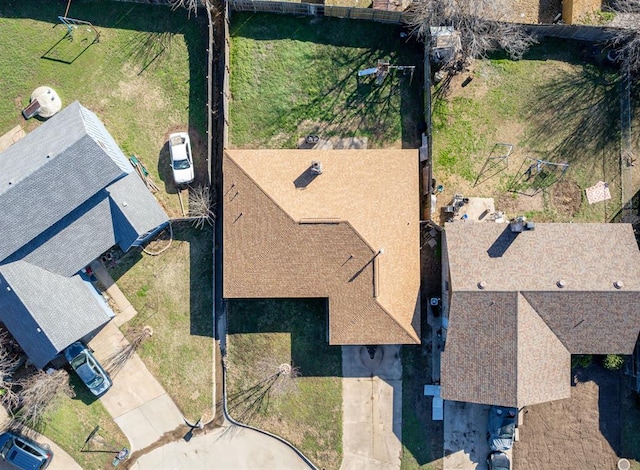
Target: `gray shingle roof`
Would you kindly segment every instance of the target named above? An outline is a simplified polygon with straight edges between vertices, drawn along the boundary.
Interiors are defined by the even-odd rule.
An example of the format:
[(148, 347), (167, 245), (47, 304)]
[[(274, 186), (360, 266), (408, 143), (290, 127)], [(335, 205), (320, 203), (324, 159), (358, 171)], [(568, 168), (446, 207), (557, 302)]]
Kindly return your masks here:
[[(536, 224), (535, 230), (514, 235), (505, 224), (457, 222), (446, 226), (445, 232), (451, 287), (448, 337), (442, 360), (442, 396), (446, 399), (517, 407), (567, 397), (569, 392), (570, 354), (631, 353), (640, 332), (640, 277), (640, 252), (631, 226), (627, 224)], [(622, 289), (615, 288), (615, 281), (622, 281)], [(561, 279), (564, 287), (557, 287)]]
[[(4, 259), (26, 244), (84, 203), (94, 195), (132, 170), (122, 152), (114, 152), (111, 144), (113, 140), (105, 129), (95, 124), (95, 115), (81, 106), (78, 102), (74, 103), (0, 154), (0, 225), (3, 229), (3, 242), (0, 246), (0, 260)], [(91, 136), (88, 132), (85, 122), (91, 122)], [(96, 137), (99, 131), (104, 131), (100, 138)], [(89, 121), (85, 121), (84, 116), (90, 117)]]
[(63, 276), (71, 276), (86, 266), (103, 253), (115, 245), (116, 241), (116, 236), (111, 215), (110, 201), (103, 190), (90, 201), (68, 215), (3, 261), (4, 263), (23, 260)]
[(112, 202), (112, 213), (117, 208), (129, 228), (133, 230), (135, 237), (126, 237), (124, 228), (117, 231), (118, 236), (117, 243), (126, 251), (138, 236), (168, 222), (168, 217), (136, 173), (131, 173), (125, 177), (108, 186), (107, 191)]
[(99, 297), (91, 285), (81, 279), (79, 275), (68, 277), (60, 276), (22, 261), (0, 266), (0, 319), (8, 328), (32, 361), (38, 367), (42, 367), (71, 343), (102, 326), (110, 319), (108, 306)]
[(74, 102), (0, 155), (0, 225), (3, 229), (3, 242), (0, 246), (0, 262), (10, 262), (22, 259), (56, 273), (70, 276), (117, 243), (126, 251), (139, 236), (168, 222), (167, 216), (146, 188), (95, 114)]
[(0, 289), (0, 317), (36, 365), (41, 366), (72, 342), (86, 335), (108, 321), (108, 307), (76, 273), (117, 243), (125, 251), (142, 236), (166, 224), (168, 218), (138, 176), (96, 115), (74, 102), (0, 155), (0, 226), (2, 230), (2, 242), (0, 246), (0, 275), (10, 290)]

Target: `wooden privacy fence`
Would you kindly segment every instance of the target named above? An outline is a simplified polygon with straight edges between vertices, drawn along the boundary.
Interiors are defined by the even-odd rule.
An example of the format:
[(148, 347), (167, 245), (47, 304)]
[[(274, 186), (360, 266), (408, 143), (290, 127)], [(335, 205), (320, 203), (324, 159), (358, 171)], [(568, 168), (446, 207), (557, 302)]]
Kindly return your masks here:
[(366, 20), (387, 23), (402, 24), (407, 22), (407, 13), (398, 11), (390, 11), (367, 8), (361, 8), (305, 3), (298, 3), (274, 1), (262, 0), (229, 0), (228, 4), (232, 10), (237, 11), (269, 12), (276, 13), (316, 16), (316, 15), (351, 19)]
[(616, 34), (616, 30), (599, 26), (573, 25), (554, 24), (552, 25), (524, 25), (530, 32), (540, 36), (552, 37), (575, 40), (593, 42), (603, 42), (609, 40)]

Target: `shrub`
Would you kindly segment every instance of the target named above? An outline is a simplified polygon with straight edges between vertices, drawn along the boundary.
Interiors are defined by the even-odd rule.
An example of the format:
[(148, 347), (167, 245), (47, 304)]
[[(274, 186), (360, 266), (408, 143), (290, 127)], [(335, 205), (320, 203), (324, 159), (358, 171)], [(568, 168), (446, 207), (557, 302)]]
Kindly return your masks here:
[(585, 368), (589, 366), (591, 364), (592, 360), (592, 355), (573, 355), (572, 357), (571, 364), (572, 368), (580, 367)]
[(610, 354), (604, 358), (603, 363), (604, 367), (609, 370), (617, 370), (621, 369), (624, 364), (624, 357), (620, 355)]

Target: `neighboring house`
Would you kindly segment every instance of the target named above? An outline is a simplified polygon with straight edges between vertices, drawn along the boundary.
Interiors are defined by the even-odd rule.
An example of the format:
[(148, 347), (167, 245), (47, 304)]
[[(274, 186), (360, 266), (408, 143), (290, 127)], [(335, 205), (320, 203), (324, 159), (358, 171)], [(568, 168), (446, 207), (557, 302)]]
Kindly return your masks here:
[(278, 298), (311, 297), (328, 299), (328, 340), (331, 345), (366, 344), (416, 344), (420, 342), (420, 289), (418, 150), (226, 150), (223, 164), (224, 298)]
[(116, 244), (125, 251), (148, 240), (168, 224), (167, 216), (145, 186), (104, 126), (94, 113), (74, 102), (0, 154), (0, 318), (36, 366), (43, 367), (71, 343), (92, 333), (109, 321), (113, 313), (81, 270)]
[(445, 290), (449, 310), (448, 328), (441, 368), (441, 394), (444, 399), (521, 408), (525, 406), (570, 397), (571, 354), (632, 354), (640, 329), (640, 254), (631, 224), (577, 224), (539, 223), (531, 230), (512, 232), (512, 224), (452, 222), (446, 225), (444, 240)]

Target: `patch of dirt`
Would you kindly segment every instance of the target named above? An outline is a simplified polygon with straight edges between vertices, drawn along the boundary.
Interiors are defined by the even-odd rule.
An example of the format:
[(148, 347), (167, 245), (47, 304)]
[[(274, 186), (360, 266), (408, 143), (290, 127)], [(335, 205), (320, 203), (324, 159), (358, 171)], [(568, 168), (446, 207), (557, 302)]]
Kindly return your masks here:
[(522, 470), (573, 469), (590, 470), (615, 469), (621, 447), (621, 417), (623, 412), (620, 398), (625, 382), (621, 372), (608, 371), (598, 364), (593, 364), (589, 368), (576, 371), (575, 386), (571, 387), (571, 398), (526, 407), (523, 425), (519, 427), (520, 440), (514, 444), (513, 467)]
[(557, 212), (562, 215), (568, 217), (572, 217), (579, 211), (582, 204), (582, 190), (575, 182), (563, 179), (555, 184), (550, 189), (552, 203)]
[(504, 212), (509, 219), (528, 212), (542, 212), (544, 209), (544, 199), (542, 191), (532, 196), (508, 192), (502, 194), (495, 200), (496, 210)]

